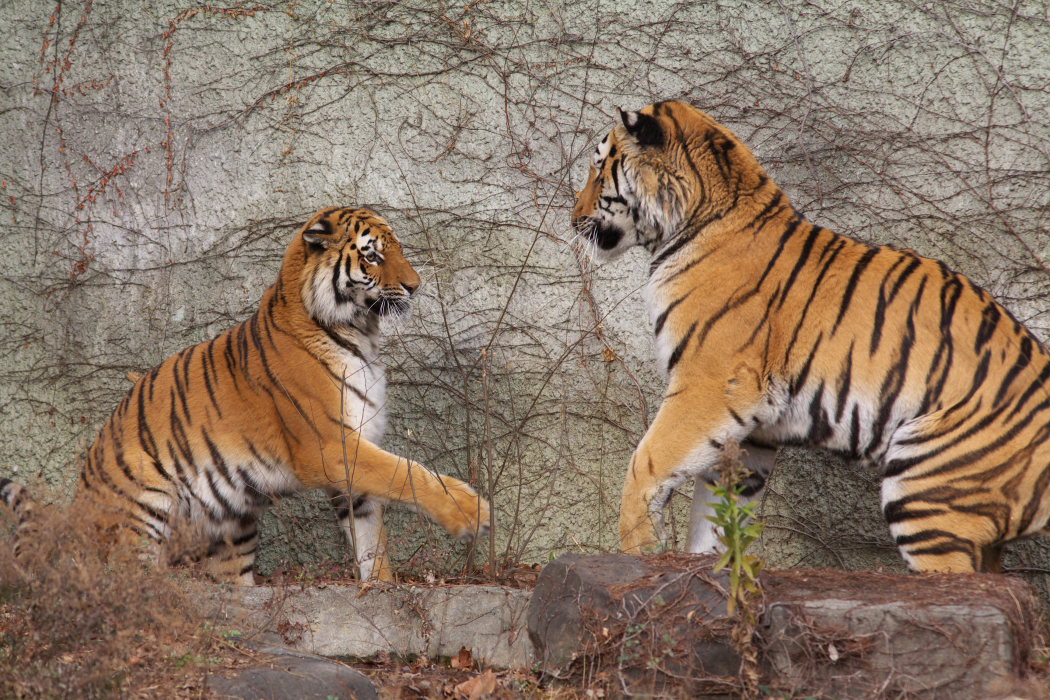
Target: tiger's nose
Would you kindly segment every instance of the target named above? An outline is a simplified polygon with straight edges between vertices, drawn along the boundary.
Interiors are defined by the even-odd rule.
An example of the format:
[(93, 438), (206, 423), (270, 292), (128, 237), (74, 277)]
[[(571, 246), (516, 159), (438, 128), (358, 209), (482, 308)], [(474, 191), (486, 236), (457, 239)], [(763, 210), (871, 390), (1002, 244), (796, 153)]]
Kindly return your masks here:
[(412, 295), (416, 290), (419, 286), (419, 281), (412, 283), (401, 282), (401, 287), (406, 291), (408, 295)]

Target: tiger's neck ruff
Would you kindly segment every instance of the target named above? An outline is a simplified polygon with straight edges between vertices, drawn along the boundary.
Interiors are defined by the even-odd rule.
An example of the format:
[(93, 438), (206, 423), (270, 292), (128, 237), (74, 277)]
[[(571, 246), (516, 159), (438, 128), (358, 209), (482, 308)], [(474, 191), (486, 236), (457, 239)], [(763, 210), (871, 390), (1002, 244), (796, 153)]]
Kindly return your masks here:
[[(1034, 336), (978, 286), (943, 264), (907, 250), (871, 246), (812, 224), (801, 215), (734, 134), (707, 115), (684, 102), (666, 102), (627, 113), (596, 149), (586, 185), (579, 195), (572, 221), (595, 259), (610, 259), (637, 244), (652, 254), (648, 291), (651, 321), (668, 386), (661, 408), (635, 453), (624, 486), (620, 528), (622, 547), (631, 552), (659, 543), (662, 510), (673, 489), (693, 475), (708, 479), (727, 439), (769, 447), (796, 443), (823, 447), (882, 467), (882, 509), (902, 556), (913, 569), (963, 571), (996, 568), (1000, 543), (1044, 529), (1050, 516), (1050, 393), (1050, 356)], [(749, 490), (756, 495), (768, 470), (761, 468)], [(716, 534), (708, 531), (698, 540), (713, 547)]]

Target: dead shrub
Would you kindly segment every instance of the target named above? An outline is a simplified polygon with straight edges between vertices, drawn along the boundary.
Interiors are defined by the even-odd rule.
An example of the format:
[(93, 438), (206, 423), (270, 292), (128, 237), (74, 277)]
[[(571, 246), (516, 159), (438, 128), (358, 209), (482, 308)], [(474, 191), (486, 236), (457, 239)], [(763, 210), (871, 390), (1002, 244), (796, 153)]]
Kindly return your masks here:
[(224, 662), (225, 648), (222, 636), (199, 612), (193, 598), (194, 584), (178, 571), (153, 569), (132, 552), (104, 557), (91, 530), (78, 527), (85, 514), (53, 506), (39, 511), (36, 534), (22, 545), (28, 553), (16, 564), (11, 537), (0, 538), (0, 698), (188, 698), (208, 696), (203, 685), (204, 671)]

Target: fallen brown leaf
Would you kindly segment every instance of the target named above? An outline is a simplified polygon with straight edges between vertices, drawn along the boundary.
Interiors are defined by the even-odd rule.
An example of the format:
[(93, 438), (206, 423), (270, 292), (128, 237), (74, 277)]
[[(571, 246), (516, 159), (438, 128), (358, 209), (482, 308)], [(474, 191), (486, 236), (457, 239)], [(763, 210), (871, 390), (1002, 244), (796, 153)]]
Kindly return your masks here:
[(457, 655), (450, 660), (450, 666), (455, 669), (467, 669), (473, 666), (473, 660), (471, 650), (462, 646)]
[(497, 683), (497, 678), (492, 669), (488, 669), (483, 673), (473, 678), (456, 685), (454, 689), (457, 694), (470, 700), (481, 700), (488, 697), (495, 691)]

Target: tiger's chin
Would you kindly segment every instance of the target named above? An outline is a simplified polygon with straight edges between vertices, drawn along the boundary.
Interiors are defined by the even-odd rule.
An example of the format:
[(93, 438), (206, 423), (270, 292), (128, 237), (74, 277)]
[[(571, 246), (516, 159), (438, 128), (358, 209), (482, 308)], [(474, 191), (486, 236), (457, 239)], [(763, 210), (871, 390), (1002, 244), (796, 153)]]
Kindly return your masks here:
[(581, 233), (578, 239), (581, 252), (592, 260), (602, 263), (613, 260), (619, 257), (627, 250), (637, 244), (633, 237), (621, 228), (599, 220), (590, 219), (577, 226)]

